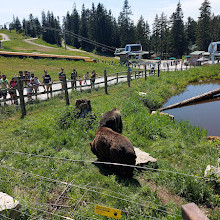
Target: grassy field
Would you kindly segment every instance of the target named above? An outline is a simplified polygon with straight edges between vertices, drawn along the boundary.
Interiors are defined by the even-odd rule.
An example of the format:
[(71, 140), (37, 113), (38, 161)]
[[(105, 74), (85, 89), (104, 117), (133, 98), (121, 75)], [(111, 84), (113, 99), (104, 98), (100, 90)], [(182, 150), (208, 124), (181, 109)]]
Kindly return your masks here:
[(74, 67), (77, 71), (79, 75), (83, 76), (87, 71), (91, 74), (91, 73), (94, 69), (98, 74), (100, 76), (104, 75), (104, 70), (105, 68), (108, 74), (124, 71), (128, 70), (125, 67), (116, 65), (116, 66), (106, 64), (101, 62), (97, 63), (92, 63), (81, 61), (58, 60), (48, 59), (44, 59), (22, 58), (24, 59), (16, 58), (10, 58), (0, 57), (0, 70), (2, 74), (6, 74), (8, 79), (10, 80), (13, 76), (18, 76), (18, 73), (20, 70), (25, 71), (25, 70), (29, 71), (39, 77), (39, 80), (43, 81), (42, 80), (43, 71), (46, 69), (52, 78), (53, 81), (58, 81), (58, 74), (60, 71), (60, 67), (64, 67), (67, 78), (70, 78), (70, 75)]
[[(13, 31), (11, 33), (7, 30), (0, 30), (0, 33), (4, 33), (8, 35), (10, 37), (10, 41), (2, 42), (2, 45), (3, 49), (1, 50), (10, 51), (16, 51), (33, 53), (33, 52), (49, 54), (65, 55), (90, 57), (101, 61), (103, 60), (108, 62), (110, 61), (117, 62), (117, 64), (119, 60), (113, 57), (99, 56), (93, 53), (86, 52), (84, 51), (80, 52), (76, 51), (71, 51), (65, 50), (65, 48), (57, 46), (58, 45), (52, 45), (47, 43), (41, 39), (37, 39), (32, 41), (36, 43), (45, 46), (51, 47), (52, 48), (48, 48), (42, 47), (24, 42), (24, 36)], [(74, 50), (74, 47), (70, 47), (73, 48)]]
[[(218, 141), (207, 141), (207, 132), (184, 121), (173, 121), (167, 116), (151, 115), (149, 109), (158, 109), (170, 97), (183, 91), (188, 83), (201, 80), (220, 79), (220, 65), (205, 67), (197, 68), (182, 72), (162, 73), (160, 77), (152, 76), (145, 81), (144, 79), (132, 80), (130, 89), (125, 82), (109, 88), (109, 95), (104, 95), (104, 89), (99, 89), (91, 92), (71, 92), (70, 97), (70, 106), (66, 107), (62, 95), (44, 102), (38, 102), (27, 106), (28, 115), (24, 119), (20, 120), (20, 112), (14, 106), (2, 107), (0, 122), (1, 141), (0, 164), (1, 178), (0, 182), (1, 190), (11, 195), (22, 203), (22, 219), (31, 219), (35, 217), (45, 219), (49, 216), (45, 211), (52, 210), (50, 204), (54, 204), (59, 196), (63, 195), (55, 214), (70, 217), (74, 219), (84, 219), (82, 215), (92, 218), (105, 219), (107, 218), (94, 214), (94, 205), (97, 204), (122, 210), (122, 219), (145, 219), (149, 218), (162, 219), (181, 219), (181, 205), (190, 202), (198, 204), (211, 220), (216, 220), (220, 218), (220, 209), (219, 184), (206, 181), (201, 178), (191, 177), (196, 176), (203, 177), (205, 168), (209, 164), (216, 166), (220, 148)], [(134, 179), (122, 179), (101, 166), (96, 166), (89, 162), (97, 160), (90, 150), (89, 143), (93, 140), (102, 114), (113, 108), (121, 109), (123, 124), (123, 134), (130, 139), (133, 145), (149, 153), (158, 160), (157, 166), (159, 170), (165, 170), (169, 172), (148, 170), (142, 171), (135, 170)], [(74, 103), (77, 98), (87, 98), (91, 100), (92, 114), (85, 119), (76, 119), (74, 115)], [(64, 182), (72, 182), (72, 189), (62, 195), (63, 190), (67, 187)], [(140, 98), (137, 92), (147, 92), (146, 97)], [(33, 156), (10, 152), (17, 152), (33, 154), (38, 156)], [(149, 164), (147, 168), (156, 168), (154, 164)], [(61, 219), (61, 217), (53, 215), (52, 219)], [(44, 158), (40, 156), (59, 157), (55, 158)], [(72, 159), (76, 162), (58, 158)], [(187, 174), (193, 176), (186, 176), (181, 173)]]

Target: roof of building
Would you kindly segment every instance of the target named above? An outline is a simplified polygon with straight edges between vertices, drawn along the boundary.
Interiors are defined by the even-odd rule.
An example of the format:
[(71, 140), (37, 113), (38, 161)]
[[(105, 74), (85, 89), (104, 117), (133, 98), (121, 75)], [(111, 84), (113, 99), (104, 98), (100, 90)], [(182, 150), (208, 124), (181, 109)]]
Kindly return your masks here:
[(191, 55), (200, 55), (204, 53), (206, 51), (195, 51), (191, 53), (189, 54)]

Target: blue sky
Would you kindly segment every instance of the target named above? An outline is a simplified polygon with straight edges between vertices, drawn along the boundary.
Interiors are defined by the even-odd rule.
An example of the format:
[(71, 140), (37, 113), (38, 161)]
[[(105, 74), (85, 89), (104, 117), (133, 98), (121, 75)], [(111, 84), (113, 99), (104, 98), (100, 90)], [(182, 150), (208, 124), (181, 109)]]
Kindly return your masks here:
[[(109, 10), (110, 8), (115, 18), (117, 18), (123, 6), (124, 0), (106, 0), (102, 1), (98, 0), (33, 0), (1, 0), (0, 9), (0, 25), (3, 25), (4, 23), (11, 22), (14, 16), (18, 16), (21, 21), (24, 18), (28, 18), (28, 15), (31, 13), (41, 19), (41, 13), (43, 10), (47, 12), (49, 10), (53, 12), (57, 16), (61, 17), (66, 15), (67, 10), (71, 12), (74, 4), (75, 3), (78, 11), (81, 12), (82, 4), (84, 3), (86, 8), (91, 8), (92, 2), (96, 5), (100, 2)], [(147, 20), (151, 27), (156, 14), (160, 15), (163, 11), (168, 17), (175, 11), (177, 4), (179, 0), (128, 0), (130, 6), (133, 13), (132, 17), (130, 17), (134, 20), (135, 24), (142, 14), (145, 20)], [(204, 0), (180, 0), (184, 15), (184, 19), (190, 16), (197, 20), (199, 13), (199, 8)], [(215, 15), (220, 14), (220, 0), (209, 0), (211, 3), (211, 10)]]

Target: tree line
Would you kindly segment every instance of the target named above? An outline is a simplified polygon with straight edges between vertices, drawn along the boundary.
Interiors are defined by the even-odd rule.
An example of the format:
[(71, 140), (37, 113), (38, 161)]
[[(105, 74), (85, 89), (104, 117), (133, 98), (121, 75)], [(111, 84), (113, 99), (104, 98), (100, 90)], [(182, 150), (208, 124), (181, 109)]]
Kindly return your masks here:
[(9, 25), (9, 29), (14, 29), (18, 32), (23, 33), (27, 36), (34, 37), (40, 37), (47, 42), (53, 44), (61, 45), (62, 39), (69, 45), (89, 51), (95, 51), (105, 53), (112, 53), (115, 47), (124, 47), (129, 43), (141, 43), (144, 50), (154, 53), (163, 58), (167, 58), (171, 56), (178, 58), (195, 50), (202, 50), (206, 51), (211, 41), (220, 41), (220, 15), (215, 15), (211, 13), (211, 5), (209, 0), (204, 0), (199, 9), (201, 14), (196, 22), (192, 17), (188, 17), (185, 23), (183, 19), (183, 12), (180, 1), (177, 5), (176, 9), (169, 18), (163, 13), (156, 15), (151, 30), (147, 20), (146, 22), (141, 14), (136, 26), (131, 18), (132, 12), (127, 0), (125, 0), (122, 10), (117, 19), (112, 14), (111, 10), (107, 10), (101, 2), (96, 7), (93, 2), (91, 9), (87, 9), (82, 4), (82, 9), (80, 15), (75, 6), (72, 11), (63, 16), (62, 25), (59, 17), (54, 16), (53, 12), (42, 12), (41, 23), (38, 18), (30, 14), (29, 19), (24, 19), (21, 23), (18, 17), (13, 18), (13, 22)]

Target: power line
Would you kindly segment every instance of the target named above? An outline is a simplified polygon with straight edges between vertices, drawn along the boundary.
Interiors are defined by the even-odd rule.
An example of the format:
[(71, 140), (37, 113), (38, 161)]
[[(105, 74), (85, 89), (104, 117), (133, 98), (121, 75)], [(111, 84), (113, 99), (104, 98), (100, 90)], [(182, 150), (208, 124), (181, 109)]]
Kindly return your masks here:
[[(112, 47), (98, 42), (82, 36), (74, 33), (70, 31), (66, 30), (64, 30), (65, 34), (66, 32), (68, 33), (75, 38), (83, 40), (83, 41), (102, 48), (110, 51), (113, 52), (115, 51), (115, 47)], [(43, 30), (52, 30), (61, 32), (60, 31), (60, 30), (55, 28), (47, 27), (43, 27)]]

